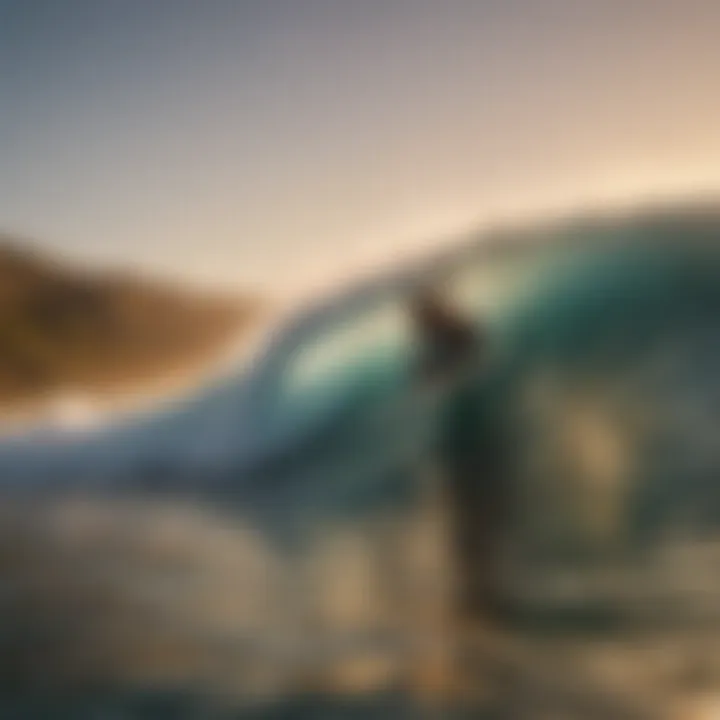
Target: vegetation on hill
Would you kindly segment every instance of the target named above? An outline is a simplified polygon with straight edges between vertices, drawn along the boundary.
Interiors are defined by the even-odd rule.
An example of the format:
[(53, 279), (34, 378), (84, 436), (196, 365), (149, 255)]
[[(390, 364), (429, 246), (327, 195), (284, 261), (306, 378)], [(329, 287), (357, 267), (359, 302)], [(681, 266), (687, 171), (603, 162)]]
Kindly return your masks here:
[(167, 375), (189, 371), (214, 357), (257, 316), (258, 303), (250, 299), (208, 297), (166, 284), (119, 273), (94, 274), (71, 269), (53, 260), (42, 257), (0, 237), (0, 412), (19, 403), (37, 400), (60, 393), (79, 391), (95, 395), (131, 389), (160, 380)]

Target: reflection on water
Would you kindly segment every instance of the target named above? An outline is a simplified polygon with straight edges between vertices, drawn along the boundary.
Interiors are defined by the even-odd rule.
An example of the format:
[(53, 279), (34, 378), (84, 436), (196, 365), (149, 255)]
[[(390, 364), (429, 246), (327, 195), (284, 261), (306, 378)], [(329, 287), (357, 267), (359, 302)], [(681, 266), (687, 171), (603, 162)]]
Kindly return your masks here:
[[(442, 492), (442, 471), (433, 466), (429, 436), (436, 410), (404, 392), (396, 363), (385, 376), (376, 356), (365, 359), (326, 396), (302, 442), (241, 473), (228, 466), (181, 484), (170, 476), (151, 493), (136, 482), (64, 492), (62, 476), (56, 488), (28, 495), (6, 492), (0, 515), (0, 681), (9, 717), (125, 717), (400, 718), (404, 717), (551, 718), (713, 718), (720, 712), (720, 497), (718, 477), (719, 256), (714, 248), (692, 242), (691, 228), (673, 226), (685, 244), (650, 244), (658, 224), (652, 219), (621, 226), (633, 244), (615, 244), (612, 224), (605, 228), (607, 242), (531, 253), (503, 268), (499, 256), (469, 275), (482, 292), (462, 291), (491, 313), (493, 357), (477, 386), (478, 414), (467, 420), (479, 446), (491, 436), (501, 460), (496, 470), (514, 490), (516, 513), (504, 539), (505, 622), (461, 621), (450, 612), (455, 562), (449, 544), (450, 517)], [(375, 347), (365, 330), (354, 337), (370, 355)], [(493, 295), (482, 282), (488, 277), (504, 278)], [(378, 334), (389, 343), (388, 324)]]
[[(337, 529), (308, 544), (301, 559), (272, 546), (257, 528), (197, 507), (75, 500), (32, 511), (32, 519), (18, 508), (7, 508), (3, 517), (2, 594), (4, 691), (23, 709), (34, 707), (41, 697), (67, 700), (68, 688), (84, 688), (79, 707), (88, 708), (87, 717), (109, 704), (148, 717), (187, 717), (342, 717), (354, 703), (359, 717), (418, 716), (419, 708), (468, 704), (519, 718), (535, 718), (539, 707), (571, 717), (687, 717), (661, 714), (683, 703), (707, 702), (720, 681), (718, 541), (673, 543), (649, 565), (613, 568), (578, 581), (577, 575), (526, 575), (523, 593), (533, 604), (517, 617), (511, 629), (455, 627), (443, 611), (448, 569), (437, 549), (442, 546), (442, 515), (428, 506), (403, 523)], [(454, 631), (466, 654), (448, 666)]]

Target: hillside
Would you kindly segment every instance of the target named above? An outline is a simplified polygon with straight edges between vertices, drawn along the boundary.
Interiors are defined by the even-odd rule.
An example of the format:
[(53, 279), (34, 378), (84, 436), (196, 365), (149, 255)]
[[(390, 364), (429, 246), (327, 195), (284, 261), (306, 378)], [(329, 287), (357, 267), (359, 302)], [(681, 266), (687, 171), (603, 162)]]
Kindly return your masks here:
[(136, 390), (174, 374), (188, 372), (211, 360), (255, 318), (260, 304), (251, 299), (208, 297), (166, 284), (119, 273), (93, 274), (71, 268), (27, 250), (0, 236), (0, 413), (60, 393), (76, 391), (97, 395)]

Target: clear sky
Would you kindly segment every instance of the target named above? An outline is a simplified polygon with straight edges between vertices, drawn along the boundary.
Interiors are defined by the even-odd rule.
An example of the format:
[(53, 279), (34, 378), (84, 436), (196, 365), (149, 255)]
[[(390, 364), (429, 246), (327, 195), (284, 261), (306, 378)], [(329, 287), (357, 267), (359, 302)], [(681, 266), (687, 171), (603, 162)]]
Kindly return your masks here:
[(407, 248), (512, 207), (636, 193), (649, 189), (720, 188), (720, 3), (716, 0), (0, 0), (0, 227), (87, 260), (137, 265), (205, 282), (216, 281), (276, 294), (366, 262), (401, 254)]

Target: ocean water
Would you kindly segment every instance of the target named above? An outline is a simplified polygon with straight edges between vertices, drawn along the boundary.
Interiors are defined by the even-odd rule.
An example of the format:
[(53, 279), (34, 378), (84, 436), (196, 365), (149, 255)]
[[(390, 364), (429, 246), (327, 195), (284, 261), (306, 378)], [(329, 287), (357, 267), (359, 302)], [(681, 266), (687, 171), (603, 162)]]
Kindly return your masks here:
[[(698, 211), (653, 213), (544, 227), (495, 251), (457, 258), (456, 295), (488, 332), (488, 353), (464, 399), (464, 413), (448, 426), (446, 394), (419, 391), (411, 379), (412, 343), (404, 323), (402, 293), (304, 335), (285, 362), (261, 428), (278, 443), (254, 465), (240, 464), (241, 425), (235, 380), (229, 379), (141, 435), (148, 444), (156, 436), (171, 457), (199, 449), (205, 463), (162, 475), (152, 465), (141, 483), (123, 473), (111, 484), (100, 452), (82, 454), (85, 475), (104, 477), (59, 493), (50, 482), (31, 495), (6, 490), (0, 516), (1, 613), (0, 691), (5, 699), (2, 717), (493, 718), (711, 718), (720, 706), (720, 484), (720, 384), (717, 371), (720, 354), (720, 215)], [(513, 492), (514, 512), (503, 535), (503, 589), (514, 611), (503, 624), (457, 620), (451, 609), (455, 567), (437, 440), (462, 452), (471, 447), (492, 455), (493, 473)], [(45, 464), (61, 485), (71, 465)]]

